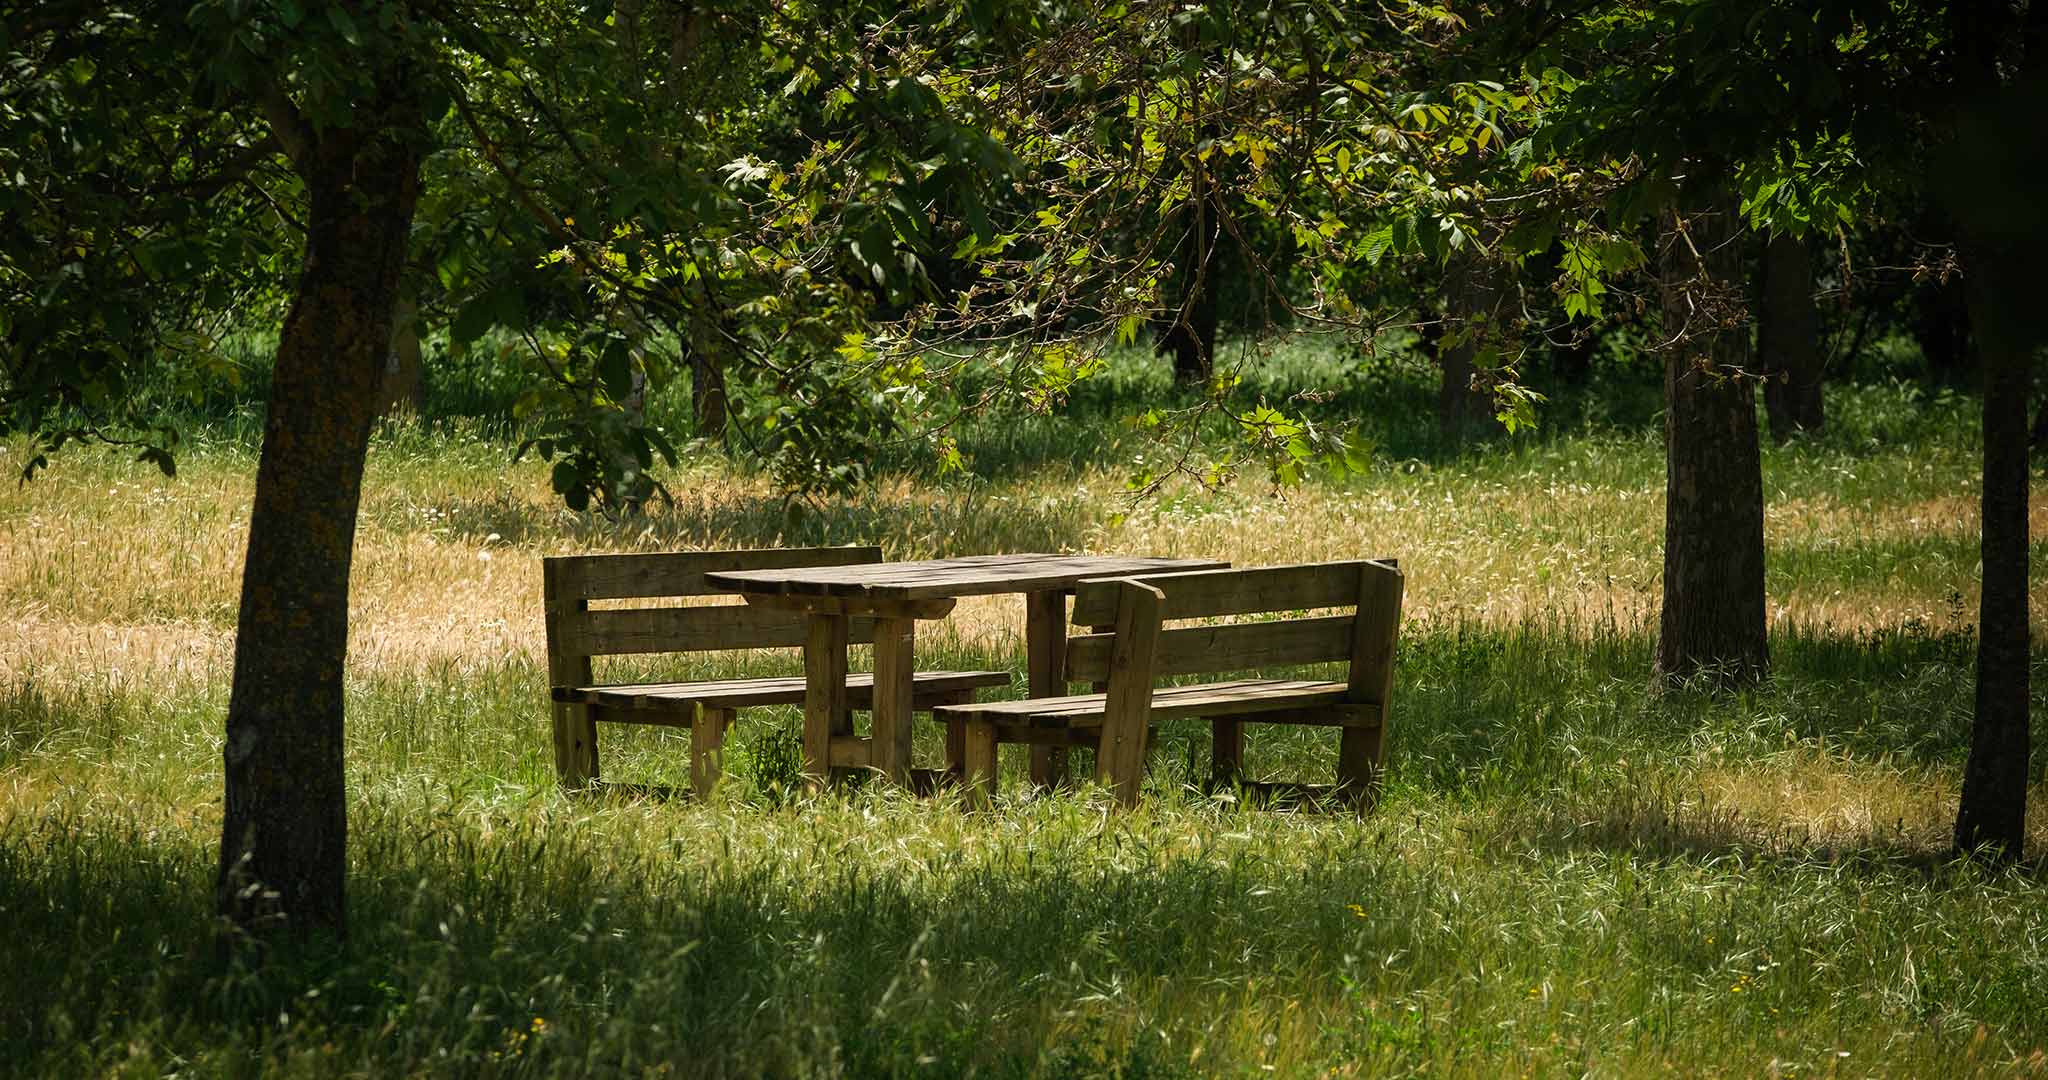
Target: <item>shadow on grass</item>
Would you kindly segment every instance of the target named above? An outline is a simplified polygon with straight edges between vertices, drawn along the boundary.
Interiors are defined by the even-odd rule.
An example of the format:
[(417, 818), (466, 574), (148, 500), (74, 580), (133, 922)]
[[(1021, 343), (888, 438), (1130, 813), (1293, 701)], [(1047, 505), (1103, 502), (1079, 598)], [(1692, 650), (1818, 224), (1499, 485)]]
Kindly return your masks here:
[[(1580, 789), (1548, 802), (1538, 811), (1507, 818), (1487, 838), (1489, 844), (1559, 855), (1599, 851), (1644, 860), (1803, 870), (1817, 868), (1874, 876), (1892, 876), (1910, 870), (1933, 881), (1968, 864), (1946, 840), (1880, 826), (1852, 833), (1820, 835), (1751, 819), (1731, 808), (1710, 806), (1681, 792), (1667, 776), (1595, 790)], [(2037, 885), (2048, 884), (2048, 852), (2035, 850), (2030, 856), (1998, 865), (1998, 871)], [(2048, 792), (2035, 791), (2036, 801)]]
[[(1762, 685), (1729, 694), (1687, 687), (1652, 693), (1653, 629), (1532, 620), (1506, 629), (1461, 624), (1419, 628), (1403, 637), (1398, 660), (1391, 756), (1397, 777), (1428, 792), (1539, 790), (1584, 763), (1643, 753), (1697, 761), (1706, 750), (1724, 760), (1755, 759), (1803, 742), (1872, 761), (1959, 765), (1969, 746), (1975, 635), (1931, 632), (1920, 625), (1851, 634), (1824, 628), (1787, 627), (1771, 635), (1774, 674)], [(2048, 652), (2035, 657), (2037, 707), (2048, 707)], [(2035, 754), (2048, 753), (2048, 731), (2036, 731)]]
[[(201, 838), (96, 819), (13, 821), (0, 834), (0, 894), (14, 929), (0, 944), (13, 986), (0, 1007), (0, 1066), (46, 1075), (198, 1061), (206, 1072), (352, 1061), (371, 1072), (635, 1073), (668, 1061), (686, 1075), (903, 1074), (932, 1068), (949, 1075), (1203, 1075), (1162, 1040), (1157, 1025), (1215, 1018), (1208, 1008), (1173, 1017), (1191, 999), (1232, 1008), (1271, 992), (1306, 1000), (1339, 992), (1338, 957), (1317, 948), (1334, 934), (1358, 937), (1341, 900), (1369, 894), (1380, 872), (1360, 859), (1329, 859), (1326, 869), (1276, 876), (1248, 848), (1229, 860), (1173, 858), (1134, 868), (1101, 858), (1102, 837), (1069, 827), (1039, 845), (987, 844), (979, 855), (936, 852), (922, 869), (868, 857), (860, 834), (813, 836), (782, 858), (735, 851), (734, 838), (680, 833), (645, 844), (617, 844), (598, 818), (565, 815), (462, 820), (404, 809), (358, 806), (352, 826), (351, 940), (280, 948), (259, 968), (224, 964), (208, 927), (209, 849)], [(1413, 930), (1391, 924), (1373, 932), (1375, 950), (1413, 950)], [(789, 823), (764, 814), (757, 839), (772, 841)]]

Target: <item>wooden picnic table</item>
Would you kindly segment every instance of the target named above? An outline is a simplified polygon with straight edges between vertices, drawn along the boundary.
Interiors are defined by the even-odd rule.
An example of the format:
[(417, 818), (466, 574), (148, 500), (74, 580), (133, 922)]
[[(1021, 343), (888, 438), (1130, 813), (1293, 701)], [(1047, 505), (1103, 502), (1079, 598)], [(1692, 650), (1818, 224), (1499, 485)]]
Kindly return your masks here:
[[(804, 756), (808, 774), (827, 777), (833, 768), (874, 767), (901, 785), (910, 783), (915, 621), (947, 616), (960, 597), (1017, 593), (1025, 595), (1028, 689), (1031, 698), (1064, 695), (1065, 597), (1084, 579), (1228, 568), (1227, 560), (1040, 554), (1009, 554), (898, 562), (707, 573), (705, 584), (741, 594), (750, 603), (802, 612), (806, 616)], [(860, 739), (850, 730), (846, 697), (848, 619), (857, 615), (875, 618), (872, 737)], [(1033, 746), (1032, 779), (1047, 783), (1057, 770), (1052, 747)]]

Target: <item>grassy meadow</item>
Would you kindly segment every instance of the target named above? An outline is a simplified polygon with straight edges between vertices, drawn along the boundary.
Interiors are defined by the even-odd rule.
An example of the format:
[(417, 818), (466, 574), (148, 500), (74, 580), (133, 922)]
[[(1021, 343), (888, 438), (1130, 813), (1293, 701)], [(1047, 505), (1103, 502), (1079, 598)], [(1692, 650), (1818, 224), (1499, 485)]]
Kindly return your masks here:
[[(1372, 473), (1275, 491), (1254, 476), (1218, 492), (1180, 485), (1137, 503), (1120, 493), (1146, 443), (1115, 417), (1164, 390), (1158, 369), (1127, 361), (1054, 415), (971, 420), (958, 433), (968, 473), (934, 479), (909, 449), (854, 499), (787, 504), (759, 474), (702, 453), (670, 480), (676, 503), (620, 524), (567, 513), (488, 419), (390, 426), (371, 454), (356, 560), (349, 726), (352, 935), (346, 943), (285, 948), (255, 967), (222, 962), (208, 914), (219, 824), (220, 738), (254, 458), (249, 414), (201, 424), (171, 481), (114, 453), (69, 451), (30, 485), (0, 485), (0, 962), (0, 1072), (24, 1076), (704, 1075), (709, 1076), (2048, 1075), (2048, 741), (2037, 735), (2029, 862), (1998, 872), (1948, 861), (1946, 846), (1968, 734), (1973, 680), (1978, 449), (1974, 401), (1885, 380), (1833, 389), (1829, 432), (1765, 454), (1773, 679), (1740, 695), (1648, 690), (1661, 559), (1663, 465), (1651, 386), (1559, 399), (1538, 432), (1459, 453), (1430, 444), (1426, 377), (1396, 364), (1321, 368), (1283, 358), (1262, 370), (1274, 395), (1313, 378), (1337, 387), (1319, 409), (1360, 418), (1380, 449)], [(864, 784), (816, 795), (795, 784), (797, 709), (752, 711), (735, 730), (726, 783), (712, 800), (563, 795), (554, 788), (548, 737), (539, 557), (561, 552), (879, 542), (891, 558), (1034, 550), (1217, 556), (1241, 565), (1396, 555), (1409, 575), (1386, 790), (1371, 817), (1254, 810), (1192, 787), (1207, 770), (1206, 725), (1167, 726), (1139, 812), (1120, 816), (1088, 788), (1033, 797), (1014, 756), (996, 809), (982, 814)], [(921, 663), (1024, 670), (1020, 600), (970, 599), (921, 641)], [(607, 778), (687, 787), (687, 733), (603, 729)], [(1328, 732), (1264, 729), (1251, 734), (1251, 772), (1320, 780), (1334, 753)], [(636, 665), (690, 677), (801, 669), (794, 655)], [(18, 469), (23, 446), (0, 443), (0, 471)]]

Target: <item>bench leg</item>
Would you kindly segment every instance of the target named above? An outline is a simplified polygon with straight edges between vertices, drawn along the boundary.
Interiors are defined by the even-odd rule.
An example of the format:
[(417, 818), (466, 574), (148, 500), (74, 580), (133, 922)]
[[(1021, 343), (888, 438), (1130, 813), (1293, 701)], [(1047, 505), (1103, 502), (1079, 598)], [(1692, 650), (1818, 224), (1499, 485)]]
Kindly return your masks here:
[(577, 790), (596, 784), (600, 778), (597, 748), (595, 708), (585, 705), (557, 703), (554, 708), (554, 751), (558, 782), (565, 790)]
[[(946, 723), (943, 772), (949, 774), (952, 782), (959, 782), (964, 775), (964, 732), (963, 721), (949, 719)], [(918, 711), (932, 711), (935, 707), (968, 704), (975, 702), (976, 692), (970, 689), (921, 694), (914, 699), (914, 709)]]
[(1233, 719), (1212, 719), (1212, 790), (1229, 788), (1241, 778), (1243, 770), (1244, 726), (1242, 721)]
[(699, 708), (693, 719), (691, 737), (691, 781), (694, 794), (700, 799), (708, 797), (715, 787), (722, 773), (722, 747), (725, 735), (736, 714), (735, 710)]
[(968, 720), (960, 723), (963, 730), (964, 788), (969, 804), (978, 807), (987, 807), (997, 787), (999, 762), (997, 731), (993, 722), (985, 720)]
[(1368, 812), (1377, 800), (1383, 749), (1383, 725), (1368, 728), (1346, 727), (1341, 729), (1337, 769), (1337, 795), (1342, 801), (1361, 812)]
[(965, 721), (955, 719), (946, 721), (945, 742), (945, 770), (954, 775), (955, 781), (964, 780), (966, 773), (966, 732)]

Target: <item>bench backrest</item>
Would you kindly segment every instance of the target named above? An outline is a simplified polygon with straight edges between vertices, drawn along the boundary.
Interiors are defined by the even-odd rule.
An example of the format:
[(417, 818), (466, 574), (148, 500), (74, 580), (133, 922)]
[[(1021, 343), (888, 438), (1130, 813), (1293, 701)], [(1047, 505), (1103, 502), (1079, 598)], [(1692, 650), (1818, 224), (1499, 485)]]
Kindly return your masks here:
[[(706, 586), (707, 573), (791, 567), (866, 564), (882, 561), (878, 546), (685, 552), (633, 553), (544, 558), (545, 618), (551, 682), (557, 686), (590, 684), (592, 658), (597, 656), (803, 646), (807, 628), (801, 613), (751, 606), (735, 595)], [(674, 599), (713, 595), (730, 596), (732, 603), (694, 606), (619, 606), (592, 610), (593, 601)], [(850, 619), (849, 640), (855, 644), (873, 641), (872, 619)]]
[[(1346, 562), (1191, 572), (1083, 582), (1077, 587), (1072, 622), (1092, 630), (1069, 638), (1066, 651), (1068, 680), (1108, 684), (1112, 714), (1123, 696), (1149, 698), (1151, 687), (1159, 677), (1331, 662), (1347, 663), (1351, 703), (1383, 706), (1390, 697), (1393, 649), (1397, 633), (1404, 579), (1393, 560)], [(1348, 607), (1350, 613), (1230, 624), (1166, 628), (1163, 624), (1177, 620)]]

